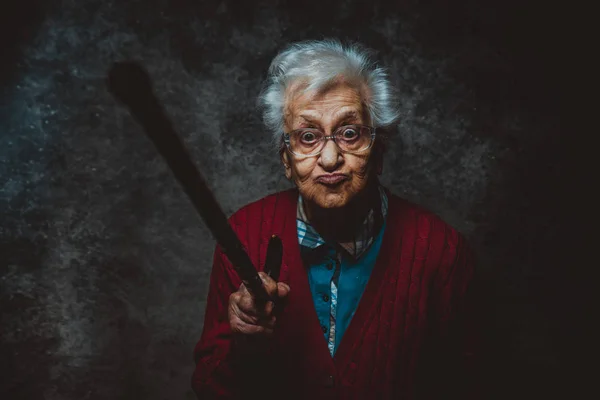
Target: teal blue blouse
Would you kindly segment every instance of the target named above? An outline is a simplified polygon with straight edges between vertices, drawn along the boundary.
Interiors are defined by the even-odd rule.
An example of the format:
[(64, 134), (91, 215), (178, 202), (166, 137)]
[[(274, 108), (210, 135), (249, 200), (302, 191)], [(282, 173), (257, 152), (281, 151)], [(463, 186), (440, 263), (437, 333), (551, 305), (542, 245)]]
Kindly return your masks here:
[(385, 226), (385, 222), (370, 247), (356, 260), (327, 243), (315, 249), (302, 248), (303, 257), (308, 270), (308, 277), (315, 309), (317, 313), (325, 339), (329, 342), (330, 351), (333, 356), (355, 312), (375, 264), (381, 245)]

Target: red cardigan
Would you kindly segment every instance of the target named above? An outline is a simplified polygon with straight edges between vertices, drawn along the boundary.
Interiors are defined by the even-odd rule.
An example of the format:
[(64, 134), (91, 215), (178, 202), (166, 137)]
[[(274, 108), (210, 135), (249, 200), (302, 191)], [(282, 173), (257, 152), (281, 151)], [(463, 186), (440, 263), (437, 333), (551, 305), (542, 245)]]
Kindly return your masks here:
[(452, 398), (466, 388), (475, 386), (468, 382), (475, 341), (467, 289), (473, 274), (472, 257), (462, 236), (435, 215), (386, 191), (389, 199), (389, 211), (381, 249), (371, 276), (352, 320), (333, 358), (330, 354), (315, 312), (305, 269), (301, 259), (296, 230), (297, 190), (293, 189), (268, 196), (242, 208), (230, 218), (231, 225), (246, 248), (253, 263), (262, 269), (269, 237), (274, 233), (282, 238), (284, 251), (280, 280), (289, 284), (291, 289), (288, 300), (279, 318), (273, 338), (253, 356), (245, 355), (232, 343), (227, 311), (229, 295), (238, 289), (241, 282), (229, 261), (218, 246), (215, 251), (202, 336), (194, 351), (197, 366), (192, 377), (192, 387), (199, 398), (248, 398), (373, 399)]

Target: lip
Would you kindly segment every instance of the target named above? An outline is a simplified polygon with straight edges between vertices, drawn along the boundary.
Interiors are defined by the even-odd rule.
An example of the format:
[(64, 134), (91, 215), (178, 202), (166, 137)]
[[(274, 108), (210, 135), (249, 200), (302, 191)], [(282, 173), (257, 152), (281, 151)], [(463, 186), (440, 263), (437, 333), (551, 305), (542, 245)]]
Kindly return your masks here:
[(326, 175), (321, 175), (316, 178), (316, 181), (320, 183), (331, 185), (339, 183), (347, 179), (348, 177), (347, 175), (343, 174), (328, 174)]

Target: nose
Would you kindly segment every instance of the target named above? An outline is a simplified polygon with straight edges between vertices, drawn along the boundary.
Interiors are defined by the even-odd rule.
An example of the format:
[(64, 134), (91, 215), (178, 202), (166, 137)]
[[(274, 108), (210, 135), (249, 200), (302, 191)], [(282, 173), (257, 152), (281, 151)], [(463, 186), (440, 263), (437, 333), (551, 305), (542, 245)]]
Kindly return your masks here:
[(332, 140), (327, 140), (319, 158), (319, 162), (322, 168), (328, 171), (335, 170), (342, 161), (340, 155), (341, 153), (335, 142)]

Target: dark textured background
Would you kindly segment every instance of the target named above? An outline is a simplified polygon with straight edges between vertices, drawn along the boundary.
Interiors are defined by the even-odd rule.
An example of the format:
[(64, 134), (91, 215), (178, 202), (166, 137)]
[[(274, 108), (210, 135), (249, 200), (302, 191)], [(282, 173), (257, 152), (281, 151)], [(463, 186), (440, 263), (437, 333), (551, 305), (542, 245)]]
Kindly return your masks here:
[(565, 363), (574, 352), (570, 331), (577, 315), (572, 259), (562, 237), (568, 217), (566, 209), (569, 162), (563, 152), (566, 70), (559, 52), (568, 44), (562, 12), (545, 5), (512, 1), (365, 2), (290, 1), (248, 2), (219, 1), (13, 0), (0, 4), (2, 57), (0, 87), (0, 399), (193, 399), (188, 383), (193, 369), (192, 350), (200, 335), (214, 241), (162, 160), (128, 112), (109, 95), (103, 81), (114, 60), (133, 59), (143, 62), (153, 77), (157, 93), (227, 213), (288, 184), (255, 109), (255, 99), (271, 58), (289, 41), (333, 36), (356, 40), (376, 49), (402, 93), (403, 120), (387, 154), (383, 180), (393, 191), (436, 212), (468, 237), (482, 262), (480, 270), (490, 298), (486, 319), (489, 386), (497, 399), (555, 397), (567, 386)]

